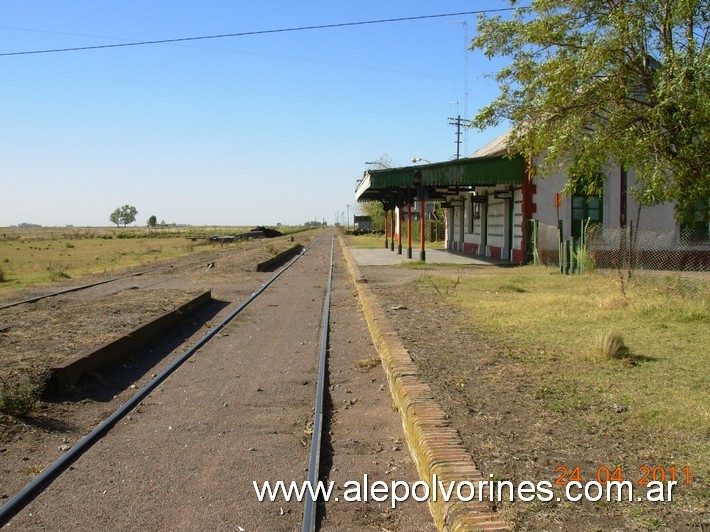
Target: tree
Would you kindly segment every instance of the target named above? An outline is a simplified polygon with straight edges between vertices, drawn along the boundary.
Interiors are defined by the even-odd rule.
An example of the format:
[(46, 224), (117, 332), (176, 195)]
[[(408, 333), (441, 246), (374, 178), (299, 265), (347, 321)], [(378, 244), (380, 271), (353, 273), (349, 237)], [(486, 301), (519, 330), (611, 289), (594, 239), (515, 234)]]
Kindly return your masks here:
[(121, 209), (121, 214), (120, 218), (125, 227), (130, 223), (135, 222), (137, 213), (138, 213), (137, 209), (133, 206), (129, 205), (124, 205)]
[(603, 184), (601, 166), (611, 162), (636, 171), (638, 188), (631, 191), (645, 206), (668, 201), (676, 202), (676, 217), (681, 223), (699, 200), (707, 206), (710, 193), (710, 64), (708, 41), (710, 17), (706, 0), (533, 0), (530, 9), (519, 9), (510, 21), (497, 17), (481, 17), (471, 49), (479, 49), (490, 58), (498, 56), (511, 58), (510, 64), (495, 75), (502, 93), (474, 117), (472, 124), (482, 129), (509, 119), (513, 125), (509, 150), (527, 157), (539, 157), (537, 172), (544, 176), (565, 167), (569, 177), (565, 192), (599, 193)]
[(129, 223), (133, 223), (136, 219), (136, 216), (138, 213), (137, 209), (133, 206), (129, 205), (125, 205), (120, 207), (113, 211), (110, 215), (110, 221), (118, 226), (121, 222), (125, 228)]
[(151, 227), (151, 228), (156, 226), (157, 224), (157, 218), (155, 215), (151, 215), (148, 220), (147, 223), (148, 226)]
[(363, 214), (370, 217), (371, 221), (371, 225), (374, 229), (383, 230), (384, 226), (384, 215), (383, 204), (378, 201), (376, 202), (371, 202), (361, 203), (360, 207)]
[(121, 222), (121, 209), (117, 207), (110, 215), (110, 221), (115, 224), (116, 224), (117, 228)]

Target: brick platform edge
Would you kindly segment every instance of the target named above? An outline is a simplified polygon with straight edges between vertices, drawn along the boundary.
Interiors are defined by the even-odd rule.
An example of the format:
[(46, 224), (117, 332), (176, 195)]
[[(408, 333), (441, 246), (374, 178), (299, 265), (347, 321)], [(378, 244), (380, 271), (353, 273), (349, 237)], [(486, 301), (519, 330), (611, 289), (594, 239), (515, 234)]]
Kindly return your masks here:
[[(380, 355), (388, 380), (393, 400), (399, 411), (412, 457), (415, 462), (421, 479), (432, 486), (433, 474), (447, 488), (451, 481), (470, 481), (477, 487), (479, 481), (488, 481), (478, 469), (456, 430), (452, 427), (443, 410), (433, 398), (430, 387), (419, 379), (418, 371), (409, 354), (384, 312), (377, 302), (373, 292), (362, 275), (351, 254), (341, 239), (340, 243), (354, 283), (358, 293), (373, 341)], [(509, 530), (508, 525), (487, 500), (488, 493), (484, 492), (484, 502), (478, 502), (478, 493), (475, 500), (470, 502), (455, 501), (455, 492), (449, 502), (444, 501), (441, 493), (437, 493), (437, 501), (429, 500), (430, 511), (439, 530), (451, 531), (478, 530)]]

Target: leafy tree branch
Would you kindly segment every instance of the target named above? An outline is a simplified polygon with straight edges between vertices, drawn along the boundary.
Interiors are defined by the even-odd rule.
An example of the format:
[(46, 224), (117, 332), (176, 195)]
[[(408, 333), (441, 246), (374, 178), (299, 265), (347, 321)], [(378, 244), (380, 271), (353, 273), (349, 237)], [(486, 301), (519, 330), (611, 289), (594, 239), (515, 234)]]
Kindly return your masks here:
[(677, 206), (676, 217), (681, 221), (693, 204), (710, 199), (710, 59), (707, 47), (710, 19), (706, 0), (533, 0), (530, 9), (521, 9), (508, 21), (499, 16), (480, 16), (472, 48), (481, 50), (487, 57), (509, 57), (511, 62), (495, 75), (501, 94), (475, 116), (472, 124), (482, 129), (509, 120), (514, 127), (508, 149), (527, 157), (537, 157), (539, 174), (545, 176), (564, 168), (572, 178), (567, 188), (600, 191), (599, 170), (608, 163), (635, 169), (638, 181), (637, 197), (646, 205), (672, 200)]

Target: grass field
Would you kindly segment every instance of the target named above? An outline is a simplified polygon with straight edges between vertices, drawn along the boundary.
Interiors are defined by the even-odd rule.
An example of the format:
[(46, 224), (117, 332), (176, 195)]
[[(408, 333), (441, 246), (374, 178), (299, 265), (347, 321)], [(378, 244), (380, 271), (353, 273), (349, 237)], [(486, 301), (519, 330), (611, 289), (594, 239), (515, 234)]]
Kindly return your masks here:
[[(562, 413), (578, 427), (614, 424), (618, 440), (643, 442), (649, 454), (666, 467), (675, 466), (679, 469), (689, 464), (701, 487), (697, 494), (707, 500), (710, 474), (710, 413), (709, 409), (710, 373), (708, 350), (710, 343), (710, 278), (706, 277), (685, 278), (668, 274), (638, 274), (622, 286), (617, 272), (597, 272), (567, 277), (545, 267), (525, 266), (519, 268), (493, 269), (486, 273), (439, 276), (426, 274), (418, 281), (432, 287), (445, 300), (466, 310), (470, 318), (470, 327), (523, 360), (532, 381), (539, 383), (536, 395), (551, 411)], [(615, 331), (623, 338), (624, 350), (614, 359), (599, 354), (600, 339), (610, 331)], [(608, 405), (617, 405), (626, 412), (621, 424)]]
[[(385, 239), (385, 235), (378, 235), (369, 234), (365, 235), (353, 236), (350, 235), (346, 237), (346, 241), (349, 247), (360, 249), (371, 249), (384, 248)], [(443, 249), (445, 241), (441, 240), (437, 242), (431, 242), (427, 241), (425, 244), (427, 249), (430, 248)], [(414, 250), (419, 250), (419, 242), (418, 231), (416, 235), (412, 237), (412, 246)], [(406, 228), (402, 240), (402, 244), (405, 248), (407, 244), (406, 233)], [(397, 245), (397, 241), (395, 238), (395, 248)]]
[[(0, 294), (31, 286), (50, 283), (61, 278), (82, 276), (91, 273), (98, 273), (143, 264), (209, 249), (218, 245), (205, 238), (211, 235), (239, 234), (248, 231), (249, 227), (197, 227), (152, 229), (142, 228), (42, 228), (0, 228)], [(285, 234), (294, 230), (290, 228), (280, 228)]]

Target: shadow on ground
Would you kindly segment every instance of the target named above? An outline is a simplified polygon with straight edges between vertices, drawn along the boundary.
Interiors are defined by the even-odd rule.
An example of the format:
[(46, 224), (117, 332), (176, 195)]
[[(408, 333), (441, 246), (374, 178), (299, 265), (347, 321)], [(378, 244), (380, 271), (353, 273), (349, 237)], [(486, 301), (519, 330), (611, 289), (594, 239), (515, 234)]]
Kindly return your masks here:
[[(49, 386), (42, 400), (51, 403), (70, 401), (74, 402), (88, 399), (103, 402), (107, 402), (149, 373), (164, 359), (171, 353), (185, 344), (186, 340), (196, 333), (230, 303), (225, 301), (212, 300), (198, 310), (182, 319), (178, 324), (164, 332), (158, 337), (145, 343), (141, 348), (121, 362), (112, 365), (99, 372), (86, 375), (74, 386)], [(185, 346), (181, 354), (190, 346)]]

